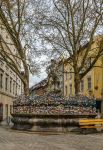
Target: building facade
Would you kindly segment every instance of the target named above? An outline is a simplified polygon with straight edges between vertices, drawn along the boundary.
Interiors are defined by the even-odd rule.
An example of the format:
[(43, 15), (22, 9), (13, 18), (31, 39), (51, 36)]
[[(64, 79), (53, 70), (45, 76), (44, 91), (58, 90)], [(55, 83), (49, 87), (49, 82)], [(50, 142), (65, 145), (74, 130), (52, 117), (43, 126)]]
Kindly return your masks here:
[[(101, 58), (103, 57), (99, 58), (95, 65), (96, 66), (92, 68), (81, 81), (80, 84), (80, 94), (82, 94), (88, 96), (90, 95), (95, 97), (99, 99), (100, 98), (102, 98), (103, 88), (103, 58)], [(64, 66), (65, 70), (64, 77), (64, 96), (68, 96), (67, 97), (71, 95), (71, 96), (75, 95), (74, 83), (74, 79), (73, 68), (68, 64), (70, 63), (65, 63)]]
[[(15, 72), (13, 72), (3, 59), (0, 54), (0, 116), (1, 120), (6, 120), (8, 121), (9, 116), (10, 118), (10, 113), (12, 108), (14, 97), (21, 94), (22, 90), (23, 90), (21, 81), (19, 77), (17, 76)], [(18, 67), (18, 69), (21, 69), (21, 61), (19, 60), (15, 57), (13, 57), (18, 54), (17, 53), (15, 46), (13, 45), (11, 40), (2, 23), (0, 21), (0, 36), (2, 36), (4, 40), (8, 43), (9, 51), (5, 45), (3, 45), (5, 49), (5, 51), (10, 53), (10, 51), (15, 55), (13, 56), (12, 55), (9, 57), (13, 58), (16, 63)], [(2, 47), (0, 47), (0, 51), (2, 52)]]
[[(103, 56), (101, 56), (96, 62), (94, 66), (91, 69), (83, 78), (80, 82), (80, 94), (82, 94), (88, 96), (93, 96), (98, 99), (101, 99), (103, 96)], [(75, 95), (74, 80), (74, 71), (72, 66), (68, 61), (67, 59), (65, 62), (64, 60), (64, 96), (68, 96), (67, 97), (71, 95), (71, 96)], [(92, 44), (90, 51), (87, 58), (87, 63), (84, 65), (90, 65), (91, 61), (93, 61), (92, 59), (94, 58), (96, 53), (97, 53), (98, 49), (98, 42), (100, 42), (103, 38), (103, 36), (99, 36), (95, 38), (93, 43)], [(84, 52), (86, 49), (87, 48), (82, 49), (82, 51), (80, 51), (78, 64), (78, 67), (80, 63), (81, 65), (82, 58), (84, 54)], [(85, 69), (84, 67), (83, 69)]]

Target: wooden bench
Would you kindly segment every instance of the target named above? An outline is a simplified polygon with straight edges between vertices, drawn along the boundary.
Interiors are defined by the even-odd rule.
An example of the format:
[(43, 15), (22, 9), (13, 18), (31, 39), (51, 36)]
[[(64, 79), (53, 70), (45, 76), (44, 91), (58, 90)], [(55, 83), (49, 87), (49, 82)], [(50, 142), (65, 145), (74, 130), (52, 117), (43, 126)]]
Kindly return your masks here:
[(79, 120), (79, 127), (82, 129), (81, 132), (86, 134), (86, 131), (90, 129), (96, 129), (97, 130), (101, 128), (102, 130), (103, 128), (103, 119), (83, 119)]

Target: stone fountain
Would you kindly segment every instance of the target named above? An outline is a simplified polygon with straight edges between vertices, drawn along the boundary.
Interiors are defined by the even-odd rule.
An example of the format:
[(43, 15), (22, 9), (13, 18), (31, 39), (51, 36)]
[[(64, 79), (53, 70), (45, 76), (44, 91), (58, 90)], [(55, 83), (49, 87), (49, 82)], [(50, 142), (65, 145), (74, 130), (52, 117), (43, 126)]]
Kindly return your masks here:
[(61, 132), (68, 132), (71, 126), (77, 127), (80, 118), (94, 118), (96, 115), (96, 104), (95, 99), (82, 96), (70, 97), (66, 99), (57, 94), (50, 94), (49, 92), (49, 94), (42, 96), (26, 97), (23, 95), (19, 96), (14, 102), (13, 106), (12, 119), (13, 125), (13, 129), (21, 130), (36, 131), (42, 131)]

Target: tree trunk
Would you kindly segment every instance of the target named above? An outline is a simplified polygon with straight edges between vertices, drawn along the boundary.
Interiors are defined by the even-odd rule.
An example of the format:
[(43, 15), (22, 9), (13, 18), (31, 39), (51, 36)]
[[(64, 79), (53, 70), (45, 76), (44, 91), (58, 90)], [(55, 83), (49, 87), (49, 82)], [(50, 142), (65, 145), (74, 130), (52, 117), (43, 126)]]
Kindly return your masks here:
[(30, 84), (26, 83), (24, 85), (24, 95), (27, 96), (29, 95), (29, 85)]
[(29, 95), (29, 71), (27, 66), (25, 67), (24, 80), (24, 95), (27, 96)]
[(78, 95), (80, 91), (80, 79), (79, 74), (73, 74), (75, 75), (74, 78), (74, 83), (75, 91), (75, 95)]

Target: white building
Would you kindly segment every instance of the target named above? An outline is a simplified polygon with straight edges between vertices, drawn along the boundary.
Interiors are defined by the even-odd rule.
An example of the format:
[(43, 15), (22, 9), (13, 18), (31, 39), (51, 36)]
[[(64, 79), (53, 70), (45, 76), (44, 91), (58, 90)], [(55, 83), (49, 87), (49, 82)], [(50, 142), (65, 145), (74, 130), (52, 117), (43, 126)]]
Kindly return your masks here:
[[(3, 61), (1, 55), (0, 57), (0, 118), (4, 120), (8, 118), (9, 118), (11, 109), (13, 104), (14, 97), (17, 95), (20, 95), (22, 91), (22, 84), (20, 78), (15, 74), (17, 73), (14, 73), (6, 63), (6, 62)], [(2, 35), (5, 40), (8, 44), (9, 50), (10, 48), (10, 51), (8, 50), (6, 46), (4, 44), (5, 48), (5, 52), (6, 51), (10, 53), (11, 50), (15, 56), (16, 54), (17, 56), (17, 52), (16, 49), (13, 44), (10, 38), (9, 37), (9, 36), (2, 24), (1, 22), (0, 25), (0, 36)], [(15, 57), (12, 59), (14, 59), (18, 67), (18, 69), (21, 69), (21, 63), (20, 59), (19, 59)], [(0, 47), (1, 52), (2, 52), (2, 48)], [(12, 55), (9, 57), (13, 57)]]

